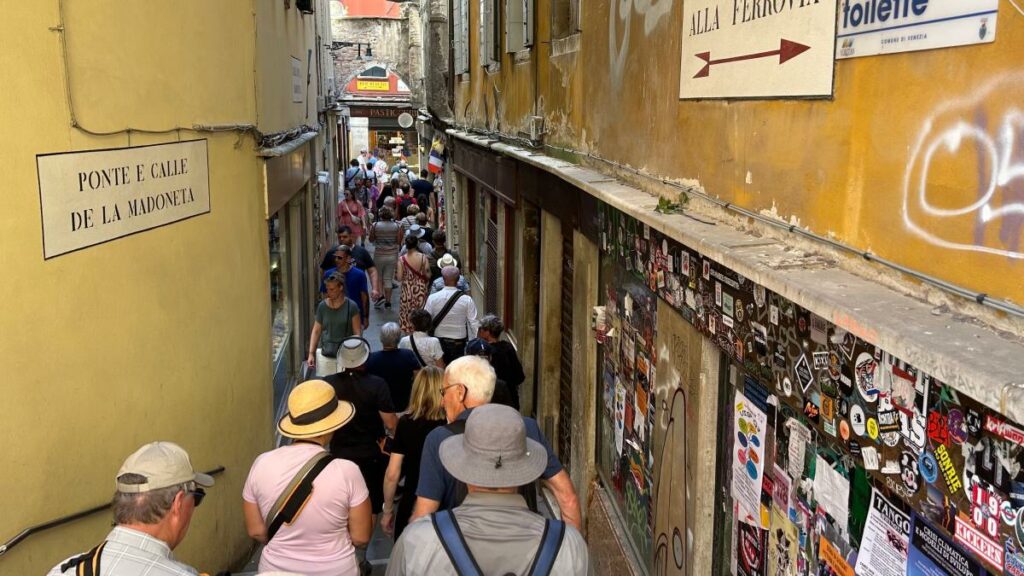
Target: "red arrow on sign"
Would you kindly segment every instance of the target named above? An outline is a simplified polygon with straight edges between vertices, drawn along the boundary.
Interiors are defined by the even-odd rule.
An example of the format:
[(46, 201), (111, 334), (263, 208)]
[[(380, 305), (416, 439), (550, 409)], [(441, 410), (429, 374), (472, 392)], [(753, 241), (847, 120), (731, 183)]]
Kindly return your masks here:
[(710, 52), (697, 53), (695, 56), (706, 62), (704, 66), (693, 78), (709, 77), (710, 69), (711, 65), (763, 58), (778, 55), (780, 65), (811, 48), (808, 46), (784, 39), (780, 39), (780, 49), (750, 54), (737, 56), (715, 60), (711, 60)]

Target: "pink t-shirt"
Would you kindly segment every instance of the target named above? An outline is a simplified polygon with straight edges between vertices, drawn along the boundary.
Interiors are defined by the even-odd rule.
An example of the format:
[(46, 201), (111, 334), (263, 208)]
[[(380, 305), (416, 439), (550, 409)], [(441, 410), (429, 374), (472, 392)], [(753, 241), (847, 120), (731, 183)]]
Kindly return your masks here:
[[(260, 571), (290, 571), (312, 576), (358, 576), (358, 567), (348, 529), (349, 510), (368, 498), (368, 490), (358, 467), (349, 460), (336, 459), (326, 467), (314, 481), (312, 495), (294, 524), (284, 524), (263, 551), (259, 566)], [(297, 443), (262, 454), (255, 460), (243, 489), (243, 500), (256, 504), (264, 518), (299, 470), (323, 448), (309, 443)]]

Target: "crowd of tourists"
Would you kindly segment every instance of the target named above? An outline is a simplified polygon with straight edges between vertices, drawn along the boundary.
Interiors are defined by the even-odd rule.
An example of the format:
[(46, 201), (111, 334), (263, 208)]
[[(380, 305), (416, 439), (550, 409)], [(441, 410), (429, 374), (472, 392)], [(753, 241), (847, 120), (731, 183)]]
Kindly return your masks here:
[[(292, 388), (276, 431), (287, 441), (254, 460), (241, 494), (246, 532), (262, 547), (258, 573), (318, 576), (358, 576), (373, 571), (364, 554), (376, 526), (395, 539), (387, 575), (446, 574), (587, 575), (588, 551), (580, 532), (580, 507), (573, 484), (534, 419), (519, 413), (519, 389), (526, 377), (514, 346), (502, 337), (505, 325), (494, 313), (479, 318), (458, 254), (448, 249), (442, 218), (443, 184), (425, 171), (416, 179), (402, 160), (389, 171), (385, 161), (363, 151), (343, 175), (343, 194), (338, 207), (338, 243), (321, 262), (323, 278), (306, 360), (308, 379)], [(213, 478), (194, 472), (185, 450), (170, 442), (152, 442), (130, 455), (116, 475), (113, 529), (98, 547), (55, 565), (50, 575), (196, 575), (196, 571), (172, 556)], [(363, 338), (373, 311), (391, 308), (395, 290), (399, 290), (398, 321), (379, 326), (379, 343)], [(538, 485), (545, 486), (556, 502), (560, 520), (538, 514)]]

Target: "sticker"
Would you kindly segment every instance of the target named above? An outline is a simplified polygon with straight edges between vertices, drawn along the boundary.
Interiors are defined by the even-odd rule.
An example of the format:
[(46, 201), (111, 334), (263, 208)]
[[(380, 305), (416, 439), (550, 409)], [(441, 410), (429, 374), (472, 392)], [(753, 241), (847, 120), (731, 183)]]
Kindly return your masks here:
[(987, 413), (984, 420), (984, 430), (996, 436), (1022, 446), (1024, 446), (1024, 431), (1016, 427), (1009, 423)]
[(854, 404), (850, 409), (850, 414), (849, 418), (853, 433), (859, 436), (863, 436), (865, 433), (866, 425), (866, 421), (863, 409), (860, 405)]
[(791, 477), (795, 479), (800, 479), (803, 475), (804, 466), (806, 454), (806, 447), (811, 439), (811, 432), (808, 428), (798, 421), (792, 418), (787, 421), (786, 425), (789, 429), (788, 464), (788, 471)]
[(716, 318), (714, 314), (709, 314), (708, 319), (708, 330), (711, 335), (715, 335), (717, 332), (717, 325)]
[(722, 323), (730, 329), (734, 327), (734, 322), (733, 318), (728, 315), (723, 315), (722, 319)]
[(902, 452), (900, 459), (900, 475), (904, 485), (910, 494), (915, 494), (920, 487), (917, 457), (911, 452), (906, 450)]
[(878, 366), (877, 362), (872, 355), (862, 352), (857, 358), (855, 365), (855, 377), (858, 390), (861, 396), (868, 402), (875, 402), (878, 398), (879, 392), (875, 384), (875, 379)]
[(827, 344), (827, 338), (828, 322), (823, 318), (815, 314), (811, 314), (810, 319), (810, 330), (811, 340), (816, 343), (823, 345)]
[(848, 361), (853, 359), (853, 354), (857, 340), (853, 334), (846, 332), (844, 334), (839, 348), (846, 357)]
[(981, 430), (982, 422), (980, 414), (975, 409), (968, 409), (966, 415), (966, 422), (969, 435), (973, 437), (977, 437)]
[(815, 370), (824, 370), (828, 368), (829, 364), (829, 352), (825, 351), (817, 351), (812, 354), (813, 366)]
[(966, 421), (961, 410), (953, 408), (949, 410), (947, 417), (949, 437), (955, 444), (963, 444), (968, 438)]
[(809, 387), (813, 384), (814, 380), (810, 365), (807, 359), (806, 355), (801, 355), (800, 359), (795, 363), (794, 370), (796, 379), (800, 383), (802, 391), (806, 393)]
[(835, 403), (833, 399), (827, 396), (823, 396), (821, 400), (821, 417), (825, 420), (829, 421), (834, 419), (835, 414), (834, 410), (835, 406)]
[(771, 324), (778, 326), (779, 324), (779, 311), (778, 307), (773, 304), (769, 306), (769, 320)]
[(933, 443), (944, 445), (948, 444), (949, 436), (948, 417), (933, 409), (929, 414), (927, 420), (927, 436)]
[(938, 463), (941, 474), (949, 490), (950, 494), (955, 496), (962, 489), (962, 484), (951, 458), (945, 446), (940, 445), (935, 450), (935, 456)]
[(821, 536), (819, 543), (819, 554), (820, 562), (823, 566), (819, 570), (819, 574), (826, 574), (838, 576), (854, 576), (854, 570), (845, 559), (838, 549), (824, 536)]
[(1003, 547), (987, 537), (968, 522), (957, 516), (955, 520), (955, 528), (954, 539), (968, 550), (972, 552), (990, 564), (1001, 569), (1003, 565)]
[(709, 280), (710, 276), (710, 262), (706, 258), (703, 262), (703, 266), (702, 275), (704, 280)]
[(820, 418), (818, 405), (814, 403), (811, 399), (805, 401), (803, 412), (813, 424), (818, 424)]
[(839, 355), (834, 352), (828, 352), (828, 366), (829, 376), (834, 380), (838, 381), (841, 376), (841, 371), (842, 367)]
[(763, 308), (765, 304), (766, 300), (766, 291), (764, 287), (760, 285), (754, 287), (753, 295), (755, 303), (758, 308)]
[(734, 314), (736, 319), (741, 322), (743, 321), (745, 312), (743, 303), (741, 299), (737, 298), (735, 301)]
[(878, 451), (876, 448), (869, 446), (861, 447), (861, 451), (865, 469), (870, 471), (879, 470), (880, 459)]
[(841, 438), (845, 441), (849, 441), (850, 437), (850, 427), (848, 422), (845, 419), (840, 421), (839, 428), (839, 433)]
[(782, 390), (785, 396), (791, 396), (792, 392), (792, 384), (790, 379), (787, 375), (782, 378)]
[(813, 482), (814, 497), (821, 508), (834, 519), (844, 521), (849, 518), (849, 493), (851, 483), (840, 472), (836, 470), (824, 459), (820, 455), (816, 455), (815, 474)]
[(739, 553), (739, 561), (737, 567), (737, 576), (764, 576), (767, 560), (767, 539), (768, 531), (756, 526), (752, 526), (745, 522), (738, 521)]
[(867, 419), (866, 428), (869, 437), (873, 440), (877, 441), (879, 434), (879, 428), (876, 419), (871, 417)]
[(934, 484), (938, 478), (939, 468), (935, 456), (929, 451), (923, 451), (919, 458), (918, 464), (919, 470), (923, 479), (930, 484)]
[(688, 277), (690, 276), (690, 258), (688, 253), (685, 252), (680, 255), (680, 267), (682, 275)]
[(1005, 543), (1005, 555), (1004, 574), (1007, 576), (1024, 576), (1024, 555), (1020, 552), (1011, 539), (1007, 539)]
[(716, 281), (715, 284), (715, 305), (720, 308), (722, 307), (723, 299), (722, 287), (720, 282)]

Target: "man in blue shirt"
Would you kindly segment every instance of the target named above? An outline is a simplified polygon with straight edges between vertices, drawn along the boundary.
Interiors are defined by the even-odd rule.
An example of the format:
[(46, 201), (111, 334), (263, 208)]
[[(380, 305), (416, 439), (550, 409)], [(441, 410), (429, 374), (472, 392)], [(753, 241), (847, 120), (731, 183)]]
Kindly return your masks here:
[[(335, 267), (326, 270), (321, 280), (328, 278), (333, 271), (338, 271), (345, 275), (345, 282), (346, 296), (359, 306), (363, 329), (367, 329), (369, 321), (369, 283), (367, 275), (363, 270), (354, 265), (350, 247), (343, 244), (337, 247), (335, 251)], [(321, 291), (326, 290), (322, 280)]]
[(381, 326), (380, 331), (381, 350), (371, 353), (366, 363), (366, 371), (370, 374), (380, 377), (387, 382), (396, 412), (405, 412), (408, 406), (415, 374), (420, 369), (420, 365), (413, 350), (397, 348), (402, 335), (399, 325), (394, 322), (388, 322)]
[[(464, 356), (454, 361), (446, 368), (442, 396), (442, 404), (449, 422), (466, 421), (473, 408), (490, 402), (496, 382), (495, 372), (486, 359), (476, 356)], [(432, 513), (440, 509), (450, 509), (459, 505), (456, 480), (442, 465), (439, 453), (441, 442), (457, 433), (451, 425), (436, 428), (428, 434), (424, 445), (421, 462), (419, 482), (416, 491), (417, 499), (412, 515), (412, 519)], [(523, 417), (527, 437), (541, 443), (547, 451), (548, 461), (541, 478), (555, 496), (564, 521), (579, 529), (581, 519), (578, 497), (570, 478), (541, 432), (538, 424), (533, 418)]]

